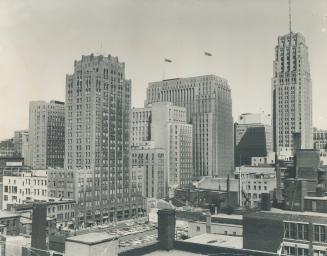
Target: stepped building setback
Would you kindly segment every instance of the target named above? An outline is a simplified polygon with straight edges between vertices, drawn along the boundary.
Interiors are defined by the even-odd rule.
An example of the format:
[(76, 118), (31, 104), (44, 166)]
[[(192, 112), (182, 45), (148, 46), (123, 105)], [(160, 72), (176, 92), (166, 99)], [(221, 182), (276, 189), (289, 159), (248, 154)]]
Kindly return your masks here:
[(84, 217), (87, 222), (102, 221), (105, 215), (107, 219), (110, 212), (116, 219), (129, 218), (132, 214), (132, 209), (136, 210), (136, 196), (130, 194), (130, 126), (131, 98), (131, 81), (125, 78), (125, 64), (119, 61), (117, 57), (91, 54), (82, 58), (74, 63), (74, 73), (66, 76), (66, 125), (65, 148), (65, 169), (72, 170), (92, 170), (89, 189), (86, 196), (91, 199), (85, 207), (81, 201), (77, 208), (86, 210)]

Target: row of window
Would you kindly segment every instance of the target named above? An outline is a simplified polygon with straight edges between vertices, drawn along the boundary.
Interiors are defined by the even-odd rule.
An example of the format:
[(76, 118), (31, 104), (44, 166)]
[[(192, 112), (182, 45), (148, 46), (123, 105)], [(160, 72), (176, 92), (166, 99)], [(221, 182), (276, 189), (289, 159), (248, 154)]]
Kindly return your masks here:
[[(309, 228), (309, 224), (298, 223), (284, 222), (284, 238), (299, 240), (309, 240), (308, 233)], [(327, 226), (323, 225), (315, 225), (314, 223), (313, 228), (313, 241), (318, 242), (327, 242), (327, 238), (326, 234)]]

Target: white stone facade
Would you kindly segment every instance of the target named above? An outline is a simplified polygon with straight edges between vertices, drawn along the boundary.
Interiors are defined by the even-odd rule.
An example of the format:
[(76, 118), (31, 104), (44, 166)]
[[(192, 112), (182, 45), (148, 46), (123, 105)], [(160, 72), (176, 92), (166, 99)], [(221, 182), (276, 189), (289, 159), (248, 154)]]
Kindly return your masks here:
[(272, 114), (274, 135), (275, 151), (279, 155), (286, 155), (280, 151), (287, 152), (293, 151), (293, 132), (301, 132), (301, 148), (310, 150), (313, 146), (312, 125), (312, 88), (308, 52), (304, 36), (299, 33), (292, 32), (286, 35), (278, 37), (278, 44), (275, 48), (275, 59), (273, 63), (272, 94)]

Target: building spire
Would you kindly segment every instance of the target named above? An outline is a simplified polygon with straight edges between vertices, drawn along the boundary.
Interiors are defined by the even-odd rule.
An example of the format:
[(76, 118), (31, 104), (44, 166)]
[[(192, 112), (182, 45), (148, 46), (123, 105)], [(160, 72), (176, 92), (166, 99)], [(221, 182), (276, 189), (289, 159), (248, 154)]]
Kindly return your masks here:
[(291, 0), (289, 0), (289, 31), (291, 35), (292, 31), (292, 16), (291, 13), (292, 15), (291, 10), (292, 12), (291, 7)]

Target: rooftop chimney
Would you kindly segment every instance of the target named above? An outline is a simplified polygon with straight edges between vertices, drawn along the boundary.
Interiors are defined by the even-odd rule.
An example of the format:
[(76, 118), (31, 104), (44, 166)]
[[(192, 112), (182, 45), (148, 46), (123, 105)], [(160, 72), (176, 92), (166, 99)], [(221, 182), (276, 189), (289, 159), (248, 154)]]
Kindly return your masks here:
[(160, 248), (165, 250), (169, 250), (173, 249), (175, 240), (175, 229), (176, 223), (175, 210), (171, 209), (165, 209), (161, 210), (158, 210), (158, 236)]

